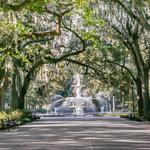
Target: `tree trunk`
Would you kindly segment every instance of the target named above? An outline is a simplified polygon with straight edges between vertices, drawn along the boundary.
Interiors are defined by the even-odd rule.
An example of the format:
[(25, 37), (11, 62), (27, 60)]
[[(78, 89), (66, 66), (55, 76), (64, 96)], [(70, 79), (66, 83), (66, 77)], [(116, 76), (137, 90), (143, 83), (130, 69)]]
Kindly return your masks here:
[(150, 119), (150, 115), (149, 117), (150, 113), (150, 109), (149, 94), (149, 79), (148, 70), (146, 67), (143, 72), (144, 72), (143, 79), (143, 89), (144, 103), (144, 118), (149, 119)]
[(18, 103), (19, 95), (17, 94), (19, 94), (17, 90), (17, 82), (16, 84), (17, 77), (16, 73), (14, 73), (12, 79), (12, 90), (11, 99), (12, 97), (11, 102), (11, 107), (13, 110), (18, 109)]
[(29, 72), (26, 76), (24, 80), (23, 86), (21, 87), (19, 99), (18, 104), (18, 108), (20, 109), (24, 109), (25, 107), (25, 96), (27, 92), (28, 87), (29, 87), (30, 82), (31, 78), (30, 80), (31, 72)]
[(3, 110), (5, 109), (5, 98), (4, 100), (5, 96), (5, 93), (7, 88), (9, 84), (9, 80), (7, 74), (4, 74), (7, 76), (3, 78), (0, 84), (1, 84), (0, 87), (0, 109)]
[(18, 108), (20, 109), (24, 109), (25, 107), (25, 96), (27, 92), (27, 90), (29, 86), (31, 79), (31, 74), (32, 76), (36, 68), (43, 64), (43, 62), (41, 61), (38, 62), (35, 62), (37, 63), (32, 66), (32, 67), (27, 73), (24, 80), (23, 86), (19, 89), (22, 89), (20, 90), (20, 94), (18, 104)]
[(18, 105), (19, 110), (20, 109), (24, 109), (25, 107), (25, 96), (26, 92), (25, 89), (21, 89), (20, 98), (19, 96)]
[(4, 110), (5, 103), (4, 98), (5, 90), (2, 88), (0, 88), (0, 110)]
[(138, 77), (136, 80), (136, 86), (138, 98), (138, 111), (139, 117), (143, 117), (143, 110), (144, 112), (143, 108), (144, 110), (143, 105), (143, 101), (142, 88), (142, 83), (140, 78)]

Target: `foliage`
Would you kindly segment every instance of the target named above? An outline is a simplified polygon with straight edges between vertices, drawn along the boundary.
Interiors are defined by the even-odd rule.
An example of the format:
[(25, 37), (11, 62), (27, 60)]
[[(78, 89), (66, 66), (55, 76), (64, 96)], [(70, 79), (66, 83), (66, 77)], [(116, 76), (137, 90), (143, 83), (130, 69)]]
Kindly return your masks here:
[(6, 112), (2, 111), (1, 113), (0, 111), (0, 119), (6, 120), (8, 117), (9, 116)]
[(22, 110), (16, 110), (12, 111), (6, 111), (8, 112), (2, 111), (0, 113), (0, 128), (1, 130), (2, 126), (1, 122), (2, 124), (1, 120), (5, 121), (10, 120), (16, 121), (19, 125), (22, 124), (26, 123), (27, 122), (32, 121), (32, 117), (31, 112), (24, 110), (20, 111)]
[[(24, 109), (25, 99), (25, 95), (28, 106), (33, 106), (42, 107), (47, 103), (51, 96), (60, 93), (67, 97), (68, 83), (72, 76), (77, 72), (83, 74), (85, 81), (85, 85), (88, 89), (90, 94), (93, 95), (100, 90), (108, 90), (114, 94), (118, 99), (122, 99), (122, 92), (125, 96), (124, 99), (130, 99), (131, 84), (132, 80), (136, 82), (138, 78), (145, 80), (143, 76), (144, 72), (140, 67), (144, 64), (143, 68), (148, 66), (149, 60), (149, 15), (145, 10), (150, 8), (145, 2), (140, 0), (136, 3), (136, 1), (132, 1), (115, 0), (109, 1), (85, 0), (37, 0), (11, 0), (0, 2), (0, 73), (0, 108), (1, 106), (1, 102), (5, 100), (3, 95), (9, 88), (13, 88), (11, 101), (17, 102), (13, 104), (23, 107)], [(38, 77), (39, 74), (46, 75), (49, 81), (40, 81)], [(136, 58), (144, 63), (139, 65), (140, 70), (138, 70), (135, 62)], [(45, 73), (44, 64), (49, 65), (47, 73)], [(13, 112), (12, 117), (19, 116), (19, 112)], [(11, 68), (8, 67), (10, 62), (11, 64)], [(141, 57), (134, 57), (137, 56), (140, 54)], [(139, 48), (139, 53), (136, 52)], [(43, 75), (41, 78), (45, 78)]]
[(21, 117), (22, 119), (23, 114), (24, 113), (18, 110), (14, 110), (16, 111), (12, 111), (9, 115), (9, 118), (13, 120), (20, 120)]

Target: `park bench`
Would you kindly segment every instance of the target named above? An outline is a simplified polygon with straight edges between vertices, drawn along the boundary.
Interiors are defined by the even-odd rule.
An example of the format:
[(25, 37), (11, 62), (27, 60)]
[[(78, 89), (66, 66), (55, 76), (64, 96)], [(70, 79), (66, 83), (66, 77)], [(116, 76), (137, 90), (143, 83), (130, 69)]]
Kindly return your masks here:
[(30, 111), (29, 116), (31, 120), (36, 120), (40, 119), (40, 116), (36, 115), (36, 113), (31, 112)]
[(2, 129), (8, 129), (10, 132), (10, 129), (14, 129), (18, 128), (18, 125), (16, 121), (8, 119), (6, 120), (1, 119), (2, 127)]
[(35, 114), (32, 114), (32, 120), (37, 120), (41, 118)]

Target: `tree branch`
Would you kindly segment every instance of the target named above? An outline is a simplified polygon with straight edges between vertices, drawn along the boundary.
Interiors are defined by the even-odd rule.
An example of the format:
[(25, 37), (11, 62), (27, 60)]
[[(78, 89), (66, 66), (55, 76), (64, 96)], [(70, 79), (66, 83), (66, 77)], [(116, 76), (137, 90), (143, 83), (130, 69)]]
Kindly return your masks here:
[(31, 3), (31, 0), (23, 0), (25, 1), (21, 3), (16, 5), (8, 4), (9, 3), (4, 4), (7, 9), (8, 7), (8, 10), (19, 11), (21, 10), (29, 4)]
[(124, 3), (119, 0), (112, 0), (112, 1), (122, 7), (130, 17), (134, 19), (143, 27), (147, 30), (149, 31), (150, 29), (150, 25), (147, 20), (147, 19), (140, 16), (139, 17), (136, 15), (130, 10), (124, 5), (126, 4), (122, 4)]
[[(46, 42), (54, 39), (51, 37), (49, 38), (48, 36), (47, 38), (43, 38), (30, 40), (24, 41), (21, 43), (19, 47), (21, 48), (19, 49), (22, 49), (31, 44), (40, 43), (46, 43)], [(19, 40), (19, 42), (20, 42), (20, 41)]]
[(68, 9), (63, 12), (59, 13), (49, 10), (46, 6), (45, 8), (46, 12), (47, 12), (53, 15), (57, 18), (58, 22), (56, 27), (57, 28), (51, 31), (36, 32), (31, 32), (27, 34), (24, 35), (25, 37), (32, 38), (33, 36), (38, 37), (53, 36), (51, 37), (60, 36), (61, 32), (61, 28), (62, 18), (65, 14), (70, 12), (71, 10), (72, 9)]
[(85, 50), (86, 49), (82, 49), (82, 50), (70, 53), (62, 55), (61, 57), (57, 58), (47, 57), (46, 60), (50, 60), (50, 62), (54, 63), (58, 63), (58, 62), (66, 60), (68, 57), (74, 56), (84, 52)]
[(106, 82), (104, 83), (108, 83), (107, 79), (102, 75), (100, 73), (101, 71), (91, 66), (78, 61), (71, 59), (68, 58), (63, 61), (67, 61), (81, 66), (92, 69), (96, 74), (98, 74), (99, 77), (102, 77), (100, 78)]
[(130, 69), (128, 68), (124, 65), (118, 64), (120, 63), (112, 62), (107, 60), (106, 63), (108, 63), (116, 65), (126, 70), (127, 72), (128, 70), (128, 72), (131, 76), (135, 83), (136, 81), (136, 79)]

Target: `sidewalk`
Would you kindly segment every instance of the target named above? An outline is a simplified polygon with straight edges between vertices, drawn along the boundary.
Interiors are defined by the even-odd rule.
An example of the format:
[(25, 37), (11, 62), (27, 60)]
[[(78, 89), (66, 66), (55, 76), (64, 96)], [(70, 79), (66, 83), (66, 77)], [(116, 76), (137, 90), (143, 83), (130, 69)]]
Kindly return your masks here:
[(150, 128), (149, 124), (138, 122), (123, 120), (109, 118), (105, 119), (102, 118), (100, 119), (87, 118), (83, 119), (69, 119), (65, 120), (64, 118), (41, 118), (41, 120), (28, 124), (22, 126), (17, 130), (13, 130), (10, 132), (3, 132), (5, 131), (0, 132), (0, 150), (132, 150), (136, 149), (139, 150), (150, 149)]

